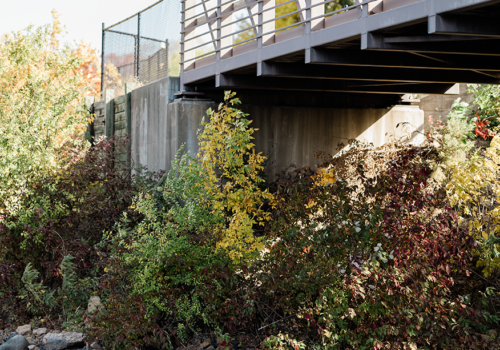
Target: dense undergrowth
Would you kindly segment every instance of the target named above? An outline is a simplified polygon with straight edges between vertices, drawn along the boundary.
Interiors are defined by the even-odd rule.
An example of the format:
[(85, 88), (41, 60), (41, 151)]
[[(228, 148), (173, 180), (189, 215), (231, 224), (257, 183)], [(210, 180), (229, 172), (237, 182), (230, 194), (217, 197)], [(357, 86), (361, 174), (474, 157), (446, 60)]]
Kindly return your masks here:
[[(91, 148), (67, 153), (68, 167), (55, 180), (48, 177), (20, 200), (27, 209), (22, 215), (2, 215), (2, 308), (13, 320), (52, 323), (83, 330), (112, 348), (134, 348), (146, 346), (177, 348), (199, 334), (212, 335), (222, 346), (270, 349), (410, 349), (414, 348), (465, 349), (488, 344), (483, 336), (496, 326), (496, 218), (493, 214), (478, 216), (474, 197), (496, 192), (497, 138), (486, 151), (476, 150), (467, 137), (468, 127), (458, 116), (451, 116), (448, 126), (435, 126), (426, 144), (418, 147), (395, 141), (378, 148), (353, 140), (339, 156), (326, 158), (319, 166), (281, 173), (276, 181), (267, 186), (262, 177), (264, 157), (254, 152), (250, 122), (235, 106), (240, 102), (227, 92), (225, 104), (208, 113), (210, 118), (200, 135), (201, 151), (194, 159), (180, 150), (173, 169), (156, 183), (151, 175), (132, 177), (115, 164), (117, 140), (100, 140)], [(100, 295), (104, 306), (89, 313), (84, 308), (90, 295)], [(494, 230), (478, 233), (485, 220)], [(474, 167), (478, 161), (488, 162), (489, 174), (484, 166)], [(473, 179), (464, 183), (463, 176)], [(490, 211), (497, 207), (493, 200)]]
[[(457, 101), (446, 125), (433, 124), (424, 145), (414, 146), (397, 139), (379, 148), (353, 140), (334, 157), (324, 157), (319, 165), (281, 172), (273, 183), (266, 183), (264, 173), (265, 157), (255, 151), (251, 121), (237, 107), (239, 102), (234, 93), (226, 92), (224, 104), (209, 112), (199, 136), (201, 150), (195, 158), (180, 150), (169, 174), (151, 174), (138, 169), (131, 174), (117, 156), (128, 140), (97, 139), (92, 146), (74, 133), (60, 136), (65, 141), (23, 151), (28, 164), (14, 162), (0, 174), (13, 180), (0, 183), (0, 312), (5, 320), (81, 330), (107, 347), (121, 349), (186, 347), (195, 338), (212, 337), (221, 348), (296, 349), (469, 349), (498, 347), (494, 330), (498, 329), (499, 223), (498, 211), (500, 144), (495, 125), (498, 114), (498, 88), (473, 86), (476, 102), (470, 106)], [(79, 131), (87, 116), (77, 107), (75, 120), (63, 113), (65, 104), (76, 107), (81, 85), (75, 83), (75, 102), (62, 95), (40, 97), (61, 119), (68, 118), (68, 131)], [(79, 80), (78, 65), (67, 52), (67, 74)], [(9, 119), (11, 130), (30, 127), (28, 118)], [(90, 296), (99, 296), (103, 305), (88, 311), (87, 304)], [(29, 134), (37, 143), (46, 140), (46, 134)], [(492, 142), (485, 145), (474, 145), (477, 136)], [(15, 105), (5, 94), (0, 107)], [(3, 108), (1, 121), (11, 111)], [(43, 122), (45, 113), (34, 116)], [(29, 53), (29, 40), (23, 54)]]

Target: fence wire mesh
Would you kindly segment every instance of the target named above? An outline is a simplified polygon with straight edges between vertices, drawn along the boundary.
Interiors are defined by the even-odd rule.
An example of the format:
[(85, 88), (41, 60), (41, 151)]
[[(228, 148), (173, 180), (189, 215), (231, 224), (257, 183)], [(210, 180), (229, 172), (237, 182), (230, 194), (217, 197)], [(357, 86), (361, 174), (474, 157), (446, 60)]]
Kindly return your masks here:
[(162, 0), (142, 11), (118, 23), (103, 29), (103, 48), (102, 90), (115, 89), (115, 95), (120, 95), (124, 93), (124, 87), (126, 83), (135, 83), (135, 87), (144, 85), (164, 78), (168, 76), (179, 77), (180, 73), (180, 55), (181, 9), (179, 0)]

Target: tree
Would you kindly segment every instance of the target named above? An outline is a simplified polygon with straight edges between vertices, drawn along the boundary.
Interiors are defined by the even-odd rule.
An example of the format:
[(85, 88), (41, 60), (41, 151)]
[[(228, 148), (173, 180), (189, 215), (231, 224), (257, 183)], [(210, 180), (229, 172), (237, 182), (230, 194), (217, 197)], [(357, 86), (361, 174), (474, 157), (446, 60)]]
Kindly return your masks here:
[[(276, 29), (283, 28), (294, 24), (300, 22), (300, 16), (297, 12), (287, 16), (284, 15), (297, 11), (297, 6), (295, 1), (281, 6), (278, 5), (284, 4), (290, 0), (276, 0), (276, 6), (278, 6), (275, 10), (275, 18), (286, 16), (281, 18), (277, 19), (275, 25)], [(338, 10), (346, 6), (350, 6), (355, 4), (354, 0), (334, 0), (325, 4), (325, 14)], [(235, 44), (251, 38), (255, 37), (255, 33), (251, 28), (238, 34), (235, 39)], [(237, 32), (251, 27), (251, 22), (247, 19), (242, 21), (237, 22)], [(248, 14), (243, 15), (248, 17)]]
[(0, 212), (15, 213), (20, 210), (20, 198), (29, 196), (31, 186), (45, 177), (63, 171), (65, 166), (62, 162), (60, 151), (63, 146), (86, 147), (78, 137), (83, 135), (89, 120), (84, 104), (84, 97), (95, 94), (96, 88), (95, 73), (95, 54), (84, 42), (75, 49), (66, 44), (61, 46), (58, 40), (61, 28), (57, 18), (58, 13), (54, 12), (54, 25), (37, 28), (29, 27), (25, 30), (13, 33), (0, 48)]
[[(344, 7), (352, 5), (355, 3), (354, 0), (334, 0), (325, 4), (325, 14), (334, 11), (339, 10)], [(300, 22), (300, 18), (299, 13), (294, 13), (294, 14), (281, 18), (276, 21), (276, 29), (278, 29)], [(279, 17), (297, 10), (296, 2), (293, 2), (276, 8), (276, 17)], [(277, 0), (275, 5), (283, 4), (289, 0)]]

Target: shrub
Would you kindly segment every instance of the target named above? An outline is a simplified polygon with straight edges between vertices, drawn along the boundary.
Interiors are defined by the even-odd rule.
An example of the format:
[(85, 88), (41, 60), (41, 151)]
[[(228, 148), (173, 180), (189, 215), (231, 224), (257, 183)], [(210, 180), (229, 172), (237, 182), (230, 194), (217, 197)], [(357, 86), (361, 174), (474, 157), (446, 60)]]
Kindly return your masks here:
[[(55, 176), (46, 176), (32, 186), (30, 196), (21, 196), (17, 199), (24, 210), (15, 214), (4, 214), (0, 223), (0, 244), (2, 248), (0, 255), (0, 266), (5, 266), (9, 283), (0, 285), (0, 295), (10, 301), (1, 305), (6, 311), (19, 307), (25, 311), (17, 310), (17, 317), (37, 315), (44, 316), (50, 311), (57, 315), (57, 309), (37, 312), (30, 308), (26, 309), (27, 303), (16, 300), (19, 292), (24, 286), (20, 283), (24, 268), (28, 266), (37, 270), (40, 274), (40, 282), (54, 291), (65, 283), (59, 267), (67, 255), (74, 256), (74, 262), (66, 261), (68, 266), (74, 264), (78, 269), (78, 279), (91, 283), (91, 278), (100, 274), (101, 257), (105, 257), (107, 251), (94, 246), (101, 241), (104, 231), (114, 232), (115, 223), (132, 204), (132, 199), (138, 191), (137, 185), (133, 182), (129, 172), (121, 170), (114, 166), (116, 159), (116, 154), (113, 149), (125, 147), (127, 140), (119, 141), (99, 139), (91, 149), (69, 148), (64, 149), (65, 171)], [(130, 219), (135, 219), (132, 210)], [(77, 295), (73, 295), (71, 299), (76, 300)]]
[[(198, 328), (211, 328), (224, 323), (230, 328), (228, 320), (234, 316), (227, 311), (227, 302), (233, 302), (231, 294), (245, 277), (236, 272), (244, 267), (246, 261), (258, 255), (263, 240), (254, 235), (254, 226), (262, 225), (270, 215), (261, 208), (273, 199), (269, 192), (258, 187), (264, 182), (259, 175), (265, 158), (255, 152), (251, 140), (253, 131), (245, 114), (233, 107), (240, 102), (230, 93), (226, 93), (225, 104), (221, 104), (217, 112), (208, 110), (209, 119), (200, 135), (200, 152), (195, 159), (183, 153), (181, 149), (172, 165), (173, 170), (166, 174), (154, 191), (141, 193), (134, 202), (136, 212), (144, 218), (135, 228), (127, 224), (127, 218), (117, 234), (106, 236), (116, 258), (110, 270), (126, 282), (120, 300), (139, 299), (146, 317), (154, 317), (172, 335), (183, 341)], [(94, 318), (93, 335), (98, 338), (108, 337), (98, 328), (107, 319), (123, 319), (132, 311), (123, 305), (110, 311), (103, 311)], [(123, 335), (131, 347), (143, 344), (148, 337), (140, 323), (135, 323), (137, 330)], [(105, 289), (109, 295), (106, 304), (119, 305), (108, 281)], [(157, 329), (149, 324), (150, 335)]]
[(255, 236), (253, 230), (254, 225), (262, 226), (269, 218), (269, 213), (263, 210), (264, 203), (273, 205), (273, 197), (267, 190), (263, 190), (258, 186), (265, 181), (260, 176), (266, 158), (255, 151), (254, 145), (251, 141), (255, 130), (249, 126), (251, 122), (246, 118), (248, 115), (233, 107), (241, 103), (239, 99), (233, 98), (235, 94), (228, 91), (225, 94), (225, 104), (220, 104), (217, 112), (208, 109), (209, 122), (201, 124), (205, 127), (199, 138), (200, 152), (198, 156), (201, 167), (206, 174), (203, 184), (213, 212), (224, 218), (220, 227), (213, 227), (214, 233), (217, 237), (217, 246), (227, 251), (232, 259), (242, 259), (262, 248), (261, 239)]
[(16, 33), (0, 47), (0, 123), (0, 213), (8, 212), (12, 214), (26, 210), (19, 201), (19, 196), (30, 197), (32, 188), (46, 176), (57, 176), (64, 166), (60, 159), (59, 151), (65, 143), (71, 147), (82, 147), (87, 143), (74, 135), (83, 135), (89, 119), (84, 104), (84, 97), (93, 87), (81, 68), (86, 62), (67, 45), (59, 49), (51, 37), (51, 26), (34, 29), (32, 28)]
[[(280, 349), (311, 348), (315, 349), (430, 348), (466, 348), (477, 340), (473, 332), (485, 330), (479, 322), (482, 316), (494, 321), (495, 316), (475, 307), (477, 302), (454, 287), (455, 280), (466, 278), (475, 242), (466, 227), (460, 227), (457, 215), (449, 203), (446, 191), (432, 176), (432, 163), (440, 160), (440, 151), (431, 146), (417, 147), (394, 143), (377, 148), (353, 142), (349, 149), (317, 168), (306, 168), (284, 176), (272, 186), (272, 196), (261, 190), (262, 181), (257, 177), (260, 161), (244, 151), (254, 147), (249, 142), (249, 124), (234, 107), (223, 105), (207, 125), (200, 139), (203, 146), (198, 159), (179, 153), (171, 171), (158, 184), (154, 190), (140, 193), (134, 201), (135, 215), (143, 218), (137, 225), (125, 214), (117, 234), (111, 233), (105, 238), (112, 256), (101, 284), (105, 307), (92, 316), (90, 327), (93, 336), (117, 347), (130, 348), (151, 345), (168, 347), (179, 346), (198, 333), (215, 333), (224, 347), (231, 347), (231, 337), (249, 345)], [(250, 217), (259, 211), (264, 230), (258, 238), (262, 248), (247, 241), (240, 246), (222, 245), (235, 215), (244, 211)], [(450, 144), (448, 148), (468, 159), (461, 143)], [(254, 233), (259, 221), (241, 231)], [(223, 339), (216, 334), (228, 332)], [(232, 202), (235, 192), (240, 197)], [(227, 150), (222, 149), (228, 138)]]
[[(489, 277), (496, 269), (500, 268), (500, 257), (498, 232), (500, 232), (500, 222), (498, 218), (498, 202), (497, 197), (500, 192), (499, 165), (500, 140), (497, 135), (493, 136), (490, 146), (484, 151), (475, 148), (473, 143), (467, 139), (465, 132), (467, 123), (454, 114), (451, 114), (447, 125), (434, 127), (431, 134), (434, 139), (439, 140), (438, 149), (439, 158), (430, 165), (436, 170), (434, 176), (446, 189), (448, 198), (450, 203), (458, 213), (461, 224), (467, 226), (473, 236), (479, 244), (477, 252), (478, 259), (477, 265), (483, 267), (484, 276)], [(491, 130), (489, 135), (493, 135)]]
[(493, 136), (492, 132), (496, 130), (500, 124), (499, 114), (500, 108), (500, 88), (496, 85), (468, 85), (468, 93), (472, 94), (473, 99), (471, 103), (464, 102), (459, 98), (453, 104), (451, 113), (448, 117), (448, 120), (454, 119), (458, 119), (465, 123), (464, 130), (468, 138), (472, 140), (477, 138), (481, 138), (485, 140), (490, 140)]
[[(91, 218), (85, 217), (97, 212), (98, 204), (89, 199), (101, 193), (105, 199), (109, 192), (103, 189), (103, 179), (93, 176), (97, 173), (92, 167), (99, 164), (83, 164), (93, 151), (89, 151), (90, 144), (82, 137), (90, 119), (83, 98), (96, 92), (96, 53), (83, 43), (74, 48), (59, 43), (61, 28), (57, 13), (53, 11), (54, 21), (52, 25), (38, 28), (31, 27), (8, 36), (0, 46), (0, 157), (0, 263), (0, 299), (0, 315), (9, 312), (21, 319), (39, 312), (19, 300), (20, 292), (25, 286), (21, 280), (26, 267), (25, 281), (37, 277), (34, 269), (39, 270), (40, 282), (33, 282), (32, 287), (50, 285), (53, 292), (62, 282), (57, 269), (64, 257), (71, 253), (76, 258), (83, 275), (89, 275), (92, 257), (91, 246), (100, 239), (101, 233), (92, 230)], [(102, 150), (102, 145), (96, 149)]]
[(274, 332), (302, 334), (311, 346), (316, 343), (322, 348), (335, 348), (345, 346), (358, 349), (385, 348), (429, 347), (438, 345), (459, 348), (470, 339), (467, 330), (473, 317), (473, 310), (458, 297), (449, 294), (456, 274), (465, 274), (469, 259), (468, 251), (474, 242), (465, 230), (458, 228), (456, 215), (446, 201), (446, 196), (434, 186), (426, 160), (432, 150), (396, 145), (383, 149), (355, 148), (331, 162), (329, 170), (338, 178), (334, 184), (325, 185), (315, 177), (297, 173), (293, 180), (282, 182), (277, 189), (278, 208), (273, 217), (273, 239), (269, 252), (256, 268), (255, 276), (262, 284), (259, 289), (266, 295), (267, 302), (280, 312), (281, 322)]

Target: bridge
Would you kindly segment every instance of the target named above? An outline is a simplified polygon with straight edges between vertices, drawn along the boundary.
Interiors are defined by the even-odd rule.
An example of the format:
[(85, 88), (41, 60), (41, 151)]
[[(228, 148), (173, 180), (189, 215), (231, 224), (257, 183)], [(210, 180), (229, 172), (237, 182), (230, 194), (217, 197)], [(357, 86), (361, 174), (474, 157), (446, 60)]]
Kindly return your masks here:
[[(330, 0), (291, 0), (278, 3), (274, 0), (182, 0), (181, 51), (181, 90), (206, 92), (223, 89), (270, 91), (334, 92), (362, 94), (443, 94), (456, 83), (500, 84), (500, 0), (357, 0), (357, 4), (327, 13)], [(277, 26), (278, 20), (294, 16), (299, 20), (286, 26)], [(278, 16), (285, 5), (294, 10)]]

